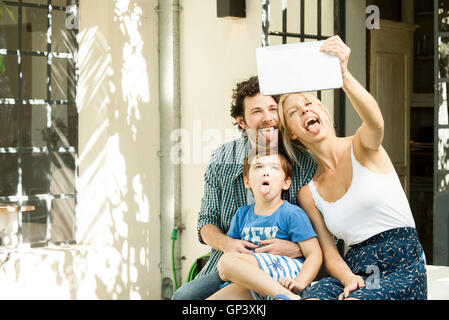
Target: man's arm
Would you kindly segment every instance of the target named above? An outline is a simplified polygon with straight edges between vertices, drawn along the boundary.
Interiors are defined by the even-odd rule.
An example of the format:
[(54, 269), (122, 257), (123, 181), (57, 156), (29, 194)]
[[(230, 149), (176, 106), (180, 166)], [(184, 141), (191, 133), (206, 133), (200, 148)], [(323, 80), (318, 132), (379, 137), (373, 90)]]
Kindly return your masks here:
[(209, 224), (202, 227), (200, 231), (203, 241), (211, 247), (224, 252), (232, 252), (251, 253), (250, 249), (254, 249), (259, 246), (243, 240), (234, 239), (224, 234), (216, 225)]
[(213, 154), (204, 174), (204, 193), (202, 198), (200, 211), (198, 215), (197, 230), (200, 243), (211, 245), (214, 249), (217, 246), (207, 243), (214, 240), (209, 235), (209, 231), (205, 234), (210, 237), (207, 242), (203, 237), (203, 227), (208, 226), (212, 226), (214, 227), (211, 232), (217, 231), (224, 236), (223, 231), (219, 228), (221, 219), (220, 218), (220, 210), (222, 198), (222, 189), (221, 185), (222, 183), (219, 177), (218, 162), (220, 152), (218, 148)]

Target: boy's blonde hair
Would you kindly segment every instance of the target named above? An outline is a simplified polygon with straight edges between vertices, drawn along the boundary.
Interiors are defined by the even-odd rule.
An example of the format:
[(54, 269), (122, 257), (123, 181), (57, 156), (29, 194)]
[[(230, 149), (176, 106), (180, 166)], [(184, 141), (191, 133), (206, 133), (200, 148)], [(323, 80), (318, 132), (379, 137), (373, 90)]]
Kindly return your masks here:
[[(298, 163), (293, 148), (292, 144), (294, 143), (290, 138), (290, 131), (287, 124), (284, 114), (283, 105), (285, 101), (290, 95), (295, 94), (300, 94), (306, 98), (314, 104), (319, 106), (325, 113), (327, 117), (326, 124), (332, 133), (336, 134), (334, 126), (333, 120), (329, 112), (319, 99), (313, 95), (309, 93), (289, 93), (281, 96), (279, 103), (279, 128), (282, 134), (282, 138), (284, 147), (287, 154), (292, 160)], [(307, 149), (301, 141), (295, 140), (296, 145), (305, 151)]]

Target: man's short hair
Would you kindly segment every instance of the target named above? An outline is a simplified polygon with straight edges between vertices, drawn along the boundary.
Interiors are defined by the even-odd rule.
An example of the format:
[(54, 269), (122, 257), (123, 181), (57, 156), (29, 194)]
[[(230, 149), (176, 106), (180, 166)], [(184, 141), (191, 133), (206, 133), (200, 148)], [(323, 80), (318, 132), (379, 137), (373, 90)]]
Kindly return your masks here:
[(285, 179), (292, 178), (293, 168), (293, 166), (287, 155), (282, 152), (272, 152), (271, 155), (269, 151), (267, 152), (250, 152), (246, 158), (245, 158), (243, 166), (243, 175), (248, 178), (249, 176), (250, 167), (253, 162), (256, 158), (266, 156), (272, 155), (276, 155), (280, 158), (281, 167), (285, 175)]
[[(234, 119), (240, 116), (245, 120), (244, 113), (244, 101), (245, 97), (252, 97), (260, 93), (260, 89), (259, 85), (258, 76), (253, 76), (247, 80), (237, 83), (236, 87), (233, 91), (232, 98), (231, 107), (230, 111), (231, 115)], [(275, 95), (277, 96), (272, 96), (276, 103), (280, 103), (279, 102), (280, 95)], [(238, 125), (235, 122), (234, 125)]]

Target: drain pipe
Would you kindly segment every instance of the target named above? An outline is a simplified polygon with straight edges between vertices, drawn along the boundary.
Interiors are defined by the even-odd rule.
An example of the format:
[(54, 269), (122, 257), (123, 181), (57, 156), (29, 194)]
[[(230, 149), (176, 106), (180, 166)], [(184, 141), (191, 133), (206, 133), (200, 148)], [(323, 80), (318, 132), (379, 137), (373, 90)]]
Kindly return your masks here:
[[(160, 161), (160, 207), (161, 229), (161, 275), (162, 283), (161, 294), (163, 299), (170, 299), (175, 289), (174, 279), (178, 279), (178, 283), (180, 287), (180, 274), (181, 264), (179, 238), (176, 242), (176, 246), (172, 247), (173, 242), (171, 234), (180, 230), (180, 218), (181, 214), (180, 207), (181, 196), (180, 183), (180, 164), (176, 164), (171, 160), (170, 154), (176, 142), (171, 139), (171, 133), (180, 128), (180, 54), (179, 17), (181, 8), (178, 0), (159, 0), (157, 9), (158, 13), (159, 39), (159, 83), (160, 127), (160, 149), (159, 153)], [(174, 276), (173, 263), (174, 263), (176, 276)], [(172, 261), (173, 248), (174, 252)]]

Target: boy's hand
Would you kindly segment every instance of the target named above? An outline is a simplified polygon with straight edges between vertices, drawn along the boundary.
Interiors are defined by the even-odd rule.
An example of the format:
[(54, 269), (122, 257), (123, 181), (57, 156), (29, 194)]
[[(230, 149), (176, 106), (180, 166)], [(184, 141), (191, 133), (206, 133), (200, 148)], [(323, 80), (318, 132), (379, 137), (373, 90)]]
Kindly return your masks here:
[(256, 253), (269, 253), (275, 255), (280, 255), (287, 256), (293, 258), (303, 257), (303, 254), (298, 244), (298, 243), (280, 239), (272, 238), (273, 239), (260, 240), (259, 243), (261, 247), (255, 250)]
[(254, 252), (250, 250), (253, 250), (259, 247), (259, 245), (254, 244), (250, 242), (242, 240), (230, 238), (227, 242), (226, 248), (225, 248), (224, 252), (233, 252), (248, 253), (252, 253)]
[(283, 278), (281, 277), (278, 282), (283, 286), (295, 294), (299, 294), (304, 289), (300, 283), (294, 279), (288, 278)]

